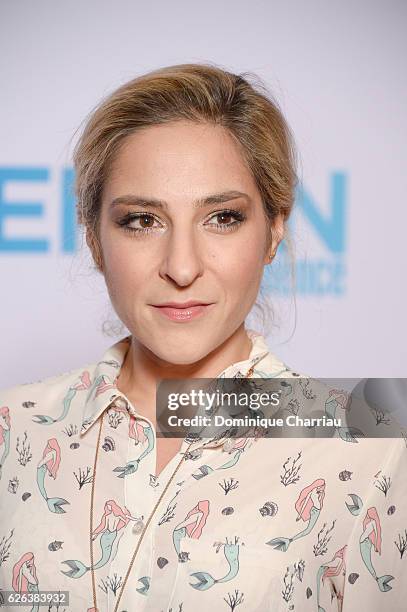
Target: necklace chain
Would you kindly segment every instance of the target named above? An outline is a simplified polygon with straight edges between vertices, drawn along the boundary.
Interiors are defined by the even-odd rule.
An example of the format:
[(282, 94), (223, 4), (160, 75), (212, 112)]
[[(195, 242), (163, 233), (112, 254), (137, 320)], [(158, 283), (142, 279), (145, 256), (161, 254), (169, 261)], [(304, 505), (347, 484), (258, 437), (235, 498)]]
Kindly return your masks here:
[[(90, 553), (92, 585), (94, 611), (99, 612), (97, 606), (96, 590), (94, 566), (93, 543), (93, 527), (94, 505), (94, 495), (96, 475), (97, 463), (99, 452), (100, 442), (103, 425), (105, 411), (100, 417), (100, 421), (95, 453), (93, 474), (91, 490), (90, 515)], [(149, 516), (141, 533), (128, 568), (113, 611), (117, 612), (120, 600), (135, 560), (142, 541), (156, 510), (169, 487), (173, 479), (190, 448), (195, 441), (191, 441), (185, 452), (176, 466), (160, 496)], [(254, 364), (248, 371), (245, 378), (249, 378), (253, 374), (254, 368)]]

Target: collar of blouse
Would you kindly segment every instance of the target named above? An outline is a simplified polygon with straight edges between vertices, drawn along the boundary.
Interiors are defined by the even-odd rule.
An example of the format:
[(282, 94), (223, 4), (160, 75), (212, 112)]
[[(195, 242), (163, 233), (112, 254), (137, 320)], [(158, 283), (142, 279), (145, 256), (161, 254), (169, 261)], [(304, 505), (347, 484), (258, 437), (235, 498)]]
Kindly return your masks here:
[[(82, 389), (85, 384), (88, 390), (84, 405), (80, 435), (82, 438), (105, 410), (117, 402), (118, 398), (123, 398), (123, 404), (130, 413), (137, 418), (143, 419), (143, 415), (137, 413), (124, 395), (117, 387), (115, 382), (118, 377), (132, 336), (127, 336), (108, 348), (101, 359), (96, 365), (92, 374), (86, 368), (82, 373), (77, 383)], [(267, 376), (275, 376), (288, 368), (270, 353), (265, 340), (263, 336), (254, 330), (246, 329), (247, 333), (252, 341), (252, 348), (248, 359), (231, 364), (217, 378), (233, 378), (236, 374), (240, 377), (245, 377), (250, 369), (263, 359), (262, 369), (267, 371)], [(224, 443), (224, 439), (220, 438), (205, 443), (205, 448), (219, 447)]]

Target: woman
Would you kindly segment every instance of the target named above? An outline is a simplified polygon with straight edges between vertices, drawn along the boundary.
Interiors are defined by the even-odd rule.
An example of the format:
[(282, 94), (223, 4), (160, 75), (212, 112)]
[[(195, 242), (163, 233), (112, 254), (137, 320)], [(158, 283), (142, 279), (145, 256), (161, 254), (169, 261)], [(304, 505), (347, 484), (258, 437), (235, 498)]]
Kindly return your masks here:
[[(232, 440), (227, 430), (213, 436), (158, 437), (155, 390), (160, 379), (279, 379), (291, 415), (306, 415), (318, 395), (327, 416), (332, 412), (332, 398), (344, 393), (319, 386), (293, 384), (299, 376), (271, 353), (262, 335), (244, 324), (256, 300), (265, 266), (270, 265), (285, 234), (296, 187), (295, 156), (290, 130), (275, 102), (260, 85), (211, 65), (186, 64), (164, 68), (129, 81), (104, 100), (90, 117), (74, 152), (78, 214), (97, 269), (104, 277), (113, 307), (130, 334), (110, 347), (99, 361), (46, 380), (5, 390), (1, 395), (0, 408), (4, 418), (3, 443), (10, 434), (10, 454), (3, 453), (0, 498), (2, 536), (8, 547), (0, 568), (2, 588), (15, 590), (12, 565), (28, 551), (34, 552), (43, 590), (69, 590), (71, 609), (101, 612), (231, 610), (248, 611), (307, 610), (401, 610), (406, 598), (405, 561), (393, 543), (405, 528), (406, 492), (404, 440), (359, 439), (338, 427), (334, 438), (268, 438), (257, 434)], [(382, 556), (374, 565), (391, 571), (393, 578), (387, 592), (375, 589), (359, 549), (362, 508), (374, 505), (382, 518)], [(346, 545), (348, 575), (325, 571), (322, 584), (318, 572)], [(372, 477), (381, 472), (388, 485), (385, 496)], [(100, 532), (99, 557), (93, 541)]]

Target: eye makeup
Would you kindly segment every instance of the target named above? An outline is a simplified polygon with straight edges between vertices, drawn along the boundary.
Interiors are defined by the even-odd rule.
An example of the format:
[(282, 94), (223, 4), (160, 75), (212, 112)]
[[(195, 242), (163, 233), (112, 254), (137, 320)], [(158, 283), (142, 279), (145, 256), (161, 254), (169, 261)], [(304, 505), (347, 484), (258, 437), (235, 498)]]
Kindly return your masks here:
[[(135, 235), (145, 235), (157, 231), (161, 231), (162, 228), (146, 227), (132, 227), (130, 223), (148, 219), (148, 222), (155, 221), (160, 222), (153, 214), (144, 212), (129, 212), (124, 215), (115, 222), (120, 228)], [(236, 209), (228, 208), (215, 212), (209, 219), (209, 221), (218, 218), (234, 218), (234, 221), (230, 223), (205, 223), (204, 225), (215, 227), (217, 231), (224, 232), (230, 232), (236, 230), (247, 218), (246, 214), (242, 211)]]

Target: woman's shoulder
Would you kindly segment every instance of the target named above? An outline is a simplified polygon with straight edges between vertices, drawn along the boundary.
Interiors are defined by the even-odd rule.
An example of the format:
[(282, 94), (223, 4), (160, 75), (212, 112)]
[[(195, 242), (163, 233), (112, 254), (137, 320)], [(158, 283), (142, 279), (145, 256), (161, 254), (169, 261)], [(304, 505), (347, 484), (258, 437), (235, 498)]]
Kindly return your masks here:
[(9, 410), (18, 411), (33, 409), (38, 405), (45, 406), (56, 402), (67, 393), (69, 389), (89, 387), (97, 364), (98, 363), (94, 362), (69, 370), (47, 376), (34, 381), (30, 381), (3, 387), (0, 390), (0, 408), (7, 407)]
[(45, 377), (35, 381), (21, 383), (16, 385), (4, 386), (0, 388), (0, 404), (4, 403), (5, 399), (19, 399), (23, 397), (34, 396), (54, 398), (61, 392), (68, 390), (82, 390), (90, 387), (94, 379), (109, 380), (109, 381), (115, 377), (120, 367), (126, 352), (127, 346), (130, 340), (130, 335), (117, 341), (113, 346), (109, 346), (100, 358), (79, 367), (56, 374)]
[(362, 438), (368, 439), (371, 448), (381, 446), (377, 439), (387, 439), (390, 448), (400, 447), (406, 456), (407, 444), (407, 422), (405, 418), (400, 421), (400, 415), (404, 415), (404, 409), (397, 412), (394, 405), (387, 397), (390, 393), (387, 385), (385, 390), (386, 394), (379, 388), (376, 379), (361, 379), (363, 380), (318, 378), (294, 370), (272, 352), (268, 352), (256, 365), (253, 374), (253, 378), (271, 379), (263, 382), (273, 390), (278, 387), (281, 394), (280, 411), (291, 416), (306, 427), (316, 425), (318, 437), (328, 428), (334, 429), (337, 436), (347, 442), (356, 443)]

